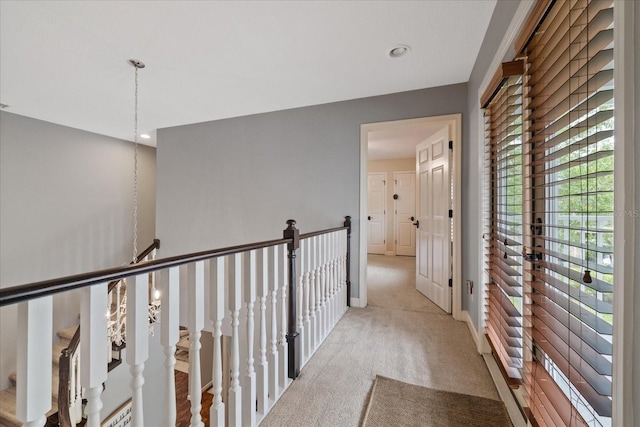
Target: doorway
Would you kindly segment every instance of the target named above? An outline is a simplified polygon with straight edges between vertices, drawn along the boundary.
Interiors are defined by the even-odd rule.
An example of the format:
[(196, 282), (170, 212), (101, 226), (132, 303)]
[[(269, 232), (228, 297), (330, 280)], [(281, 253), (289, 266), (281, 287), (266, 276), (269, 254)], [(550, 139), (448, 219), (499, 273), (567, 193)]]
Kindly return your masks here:
[[(460, 237), (461, 215), (460, 209), (461, 161), (460, 150), (462, 129), (461, 114), (449, 115), (366, 124), (361, 125), (361, 159), (360, 200), (360, 218), (361, 224), (367, 223), (368, 185), (368, 168), (370, 141), (378, 142), (388, 136), (401, 134), (412, 135), (413, 141), (413, 156), (415, 156), (415, 145), (445, 127), (452, 142), (451, 163), (451, 184), (452, 191), (451, 208), (451, 235), (452, 239), (451, 262), (451, 313), (455, 319), (461, 320), (461, 263), (460, 256), (461, 252)], [(357, 298), (352, 298), (352, 306), (367, 307), (367, 257), (368, 237), (367, 233), (360, 233), (359, 273), (360, 281), (358, 287), (359, 293)], [(385, 148), (393, 151), (394, 146)], [(384, 146), (375, 149), (385, 150)]]

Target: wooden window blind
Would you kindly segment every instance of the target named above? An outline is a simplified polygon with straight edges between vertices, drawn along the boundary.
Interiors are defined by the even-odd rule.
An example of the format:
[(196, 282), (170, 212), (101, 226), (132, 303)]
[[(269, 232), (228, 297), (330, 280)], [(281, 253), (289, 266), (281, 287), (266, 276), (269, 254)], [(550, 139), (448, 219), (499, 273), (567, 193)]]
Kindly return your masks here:
[(524, 180), (530, 183), (531, 195), (526, 195), (532, 214), (525, 219), (525, 226), (531, 238), (531, 248), (525, 249), (537, 259), (524, 262), (526, 323), (523, 329), (526, 359), (522, 371), (530, 411), (539, 425), (578, 425), (601, 426), (610, 425), (612, 406), (613, 258), (613, 157), (614, 149), (613, 128), (613, 2), (609, 0), (568, 0), (551, 2), (532, 35), (521, 53), (525, 59), (523, 128), (525, 149), (530, 167), (525, 170)]
[(485, 108), (486, 142), (485, 158), (489, 168), (489, 220), (487, 237), (486, 260), (488, 282), (486, 300), (488, 308), (486, 312), (486, 334), (504, 374), (518, 385), (521, 379), (522, 357), (522, 265), (521, 258), (523, 226), (522, 209), (522, 129), (522, 88), (523, 61), (504, 63), (493, 81), (495, 88), (491, 86), (483, 98)]

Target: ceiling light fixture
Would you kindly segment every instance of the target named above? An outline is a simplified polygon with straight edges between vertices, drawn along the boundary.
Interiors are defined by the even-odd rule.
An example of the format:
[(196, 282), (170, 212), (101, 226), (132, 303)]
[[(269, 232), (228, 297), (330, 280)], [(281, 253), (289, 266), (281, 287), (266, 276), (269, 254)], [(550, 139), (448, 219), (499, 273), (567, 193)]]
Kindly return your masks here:
[(140, 137), (143, 139), (149, 139), (151, 138), (149, 134), (140, 134)]
[(400, 45), (393, 48), (389, 51), (389, 56), (392, 58), (397, 58), (402, 56), (406, 54), (410, 49), (408, 46), (404, 45)]

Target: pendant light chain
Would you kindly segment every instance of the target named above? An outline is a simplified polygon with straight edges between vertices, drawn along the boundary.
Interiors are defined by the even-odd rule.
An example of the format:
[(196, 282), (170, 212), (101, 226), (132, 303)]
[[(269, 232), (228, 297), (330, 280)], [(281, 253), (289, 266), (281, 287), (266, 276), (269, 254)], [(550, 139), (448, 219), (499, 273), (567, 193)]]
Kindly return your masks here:
[(138, 209), (138, 197), (137, 193), (138, 187), (138, 68), (135, 66), (135, 92), (134, 135), (134, 172), (133, 207), (133, 262), (137, 264), (137, 231)]
[(129, 61), (135, 67), (135, 85), (134, 108), (134, 177), (133, 200), (133, 262), (137, 264), (138, 258), (137, 238), (138, 220), (138, 69), (146, 67), (143, 63), (137, 60), (133, 59)]

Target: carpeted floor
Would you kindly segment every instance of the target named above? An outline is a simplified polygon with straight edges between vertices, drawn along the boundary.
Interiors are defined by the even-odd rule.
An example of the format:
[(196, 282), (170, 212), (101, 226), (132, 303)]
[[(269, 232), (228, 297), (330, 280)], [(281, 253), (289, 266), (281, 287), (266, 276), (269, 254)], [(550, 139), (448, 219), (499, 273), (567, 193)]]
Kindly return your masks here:
[(477, 352), (466, 323), (456, 321), (415, 290), (415, 258), (370, 255), (368, 270), (368, 294), (369, 306), (365, 308), (351, 308), (302, 371), (300, 376), (290, 387), (261, 424), (263, 426), (358, 426), (361, 421), (376, 374), (427, 387), (495, 399), (499, 397), (482, 358)]

